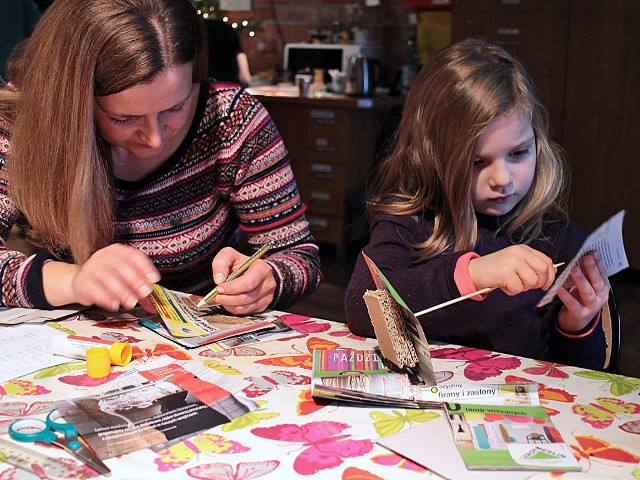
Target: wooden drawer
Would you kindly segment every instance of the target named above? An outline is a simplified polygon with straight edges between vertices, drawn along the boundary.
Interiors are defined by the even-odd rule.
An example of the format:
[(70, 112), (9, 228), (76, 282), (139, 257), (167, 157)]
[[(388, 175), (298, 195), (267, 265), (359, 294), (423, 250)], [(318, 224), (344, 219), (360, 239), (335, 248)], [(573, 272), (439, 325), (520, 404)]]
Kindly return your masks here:
[(300, 191), (302, 200), (307, 206), (309, 212), (317, 213), (318, 214), (339, 216), (345, 214), (345, 192), (341, 189), (332, 188), (332, 182), (320, 181), (308, 181), (303, 187), (300, 187)]
[(321, 162), (305, 161), (295, 160), (292, 164), (295, 177), (301, 190), (310, 186), (321, 187), (344, 193), (348, 187), (347, 178), (347, 169), (344, 165)]
[(460, 1), (454, 5), (453, 16), (452, 35), (454, 42), (466, 38), (484, 38), (507, 49), (524, 62), (531, 74), (540, 73), (564, 77), (566, 51), (568, 39), (569, 5), (568, 1), (486, 0), (482, 2)]
[(341, 218), (322, 215), (318, 215), (311, 213), (307, 213), (306, 217), (309, 222), (311, 232), (317, 242), (334, 244), (339, 245), (343, 243), (345, 232), (345, 221)]
[(312, 108), (307, 110), (307, 115), (304, 124), (299, 125), (300, 138), (303, 143), (305, 156), (315, 156), (314, 158), (333, 163), (347, 163), (348, 159), (349, 137), (349, 112), (337, 109)]
[(567, 11), (570, 9), (570, 0), (476, 0), (455, 0), (453, 4), (453, 9), (465, 8), (465, 10), (484, 11), (491, 11), (513, 13), (529, 13)]

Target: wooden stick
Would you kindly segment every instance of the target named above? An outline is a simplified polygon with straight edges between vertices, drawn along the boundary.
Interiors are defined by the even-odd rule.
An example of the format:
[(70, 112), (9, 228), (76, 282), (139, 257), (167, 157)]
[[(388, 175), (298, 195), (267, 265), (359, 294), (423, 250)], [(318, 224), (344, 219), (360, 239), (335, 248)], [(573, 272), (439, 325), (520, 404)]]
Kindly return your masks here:
[[(459, 297), (428, 308), (414, 314), (417, 317), (434, 311), (478, 295), (482, 295), (490, 292), (494, 290), (499, 287), (488, 287), (479, 290)], [(556, 268), (563, 266), (565, 262), (560, 262), (560, 263), (552, 265)]]

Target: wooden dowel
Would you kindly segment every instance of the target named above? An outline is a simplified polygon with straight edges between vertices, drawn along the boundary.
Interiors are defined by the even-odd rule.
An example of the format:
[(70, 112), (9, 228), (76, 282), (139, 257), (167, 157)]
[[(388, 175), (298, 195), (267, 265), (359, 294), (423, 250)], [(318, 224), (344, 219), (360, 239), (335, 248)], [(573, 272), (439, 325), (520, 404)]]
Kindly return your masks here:
[[(428, 308), (414, 314), (417, 317), (459, 302), (478, 295), (482, 295), (490, 292), (494, 290), (499, 287), (488, 287), (479, 290), (459, 297)], [(554, 269), (564, 265), (564, 261), (554, 265)]]

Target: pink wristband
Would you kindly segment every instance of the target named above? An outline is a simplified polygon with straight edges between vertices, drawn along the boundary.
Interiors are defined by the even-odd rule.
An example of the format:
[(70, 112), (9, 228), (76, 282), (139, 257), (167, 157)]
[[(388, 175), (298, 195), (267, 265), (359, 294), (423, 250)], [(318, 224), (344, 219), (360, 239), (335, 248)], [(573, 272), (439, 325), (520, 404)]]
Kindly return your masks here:
[(601, 316), (601, 311), (594, 318), (591, 322), (591, 326), (585, 331), (581, 333), (575, 334), (569, 333), (562, 329), (557, 320), (556, 319), (555, 325), (557, 330), (564, 336), (568, 338), (582, 338), (586, 337), (591, 334), (599, 323)]
[[(477, 290), (469, 272), (469, 263), (471, 260), (480, 256), (474, 252), (469, 252), (458, 258), (454, 272), (454, 280), (462, 296), (473, 292)], [(469, 298), (476, 301), (484, 300), (487, 294), (482, 295), (477, 295)]]

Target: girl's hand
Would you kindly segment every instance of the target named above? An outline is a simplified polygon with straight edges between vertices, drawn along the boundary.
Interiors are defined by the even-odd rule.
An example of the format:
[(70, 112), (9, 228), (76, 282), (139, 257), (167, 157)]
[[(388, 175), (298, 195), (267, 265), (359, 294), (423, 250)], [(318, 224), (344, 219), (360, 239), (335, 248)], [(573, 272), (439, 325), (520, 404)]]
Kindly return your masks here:
[(526, 245), (513, 245), (487, 255), (473, 259), (469, 263), (469, 271), (475, 286), (478, 290), (485, 288), (499, 288), (509, 295), (515, 295), (528, 290), (540, 288), (546, 290), (551, 286), (555, 278), (556, 269), (548, 256)]
[(116, 311), (120, 308), (131, 309), (140, 301), (144, 304), (151, 291), (151, 284), (160, 281), (160, 274), (149, 258), (143, 253), (132, 247), (120, 244), (113, 244), (95, 252), (82, 266), (51, 261), (43, 266), (43, 284), (47, 300), (51, 305), (58, 306), (73, 303), (89, 306), (95, 305), (110, 311)]
[(558, 315), (558, 323), (561, 329), (569, 333), (578, 333), (586, 328), (608, 300), (609, 296), (610, 285), (605, 266), (595, 251), (584, 255), (582, 262), (584, 272), (578, 264), (573, 267), (571, 274), (574, 285), (568, 290), (562, 286), (556, 294), (564, 304)]
[(220, 304), (229, 312), (236, 315), (243, 315), (262, 312), (271, 304), (276, 287), (276, 283), (272, 267), (263, 260), (258, 259), (240, 276), (226, 283), (226, 278), (249, 258), (230, 247), (225, 247), (214, 258), (212, 264), (213, 279), (218, 286), (218, 294), (210, 301)]

